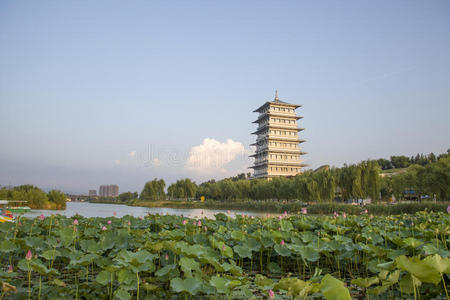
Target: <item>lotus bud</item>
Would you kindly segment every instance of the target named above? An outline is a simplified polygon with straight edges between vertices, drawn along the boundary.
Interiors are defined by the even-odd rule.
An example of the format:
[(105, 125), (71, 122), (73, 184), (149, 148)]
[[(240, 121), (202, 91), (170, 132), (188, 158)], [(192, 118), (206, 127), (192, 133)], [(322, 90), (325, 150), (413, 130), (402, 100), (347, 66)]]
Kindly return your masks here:
[(275, 297), (275, 295), (272, 289), (270, 289), (268, 293), (269, 293), (269, 297), (270, 299), (274, 299)]
[(111, 224), (112, 222), (113, 221), (109, 220), (108, 219), (107, 224)]
[(28, 261), (32, 259), (32, 254), (31, 250), (28, 250), (28, 251), (25, 258), (27, 259), (25, 260), (29, 260)]
[(78, 225), (78, 220), (76, 218), (73, 222), (74, 225)]
[(101, 230), (104, 231), (108, 230), (107, 229), (107, 227), (106, 226), (102, 226)]
[(8, 268), (8, 273), (9, 273), (13, 272), (13, 268), (12, 265), (9, 265)]
[(285, 244), (284, 240), (281, 240), (280, 245), (282, 246), (286, 245)]

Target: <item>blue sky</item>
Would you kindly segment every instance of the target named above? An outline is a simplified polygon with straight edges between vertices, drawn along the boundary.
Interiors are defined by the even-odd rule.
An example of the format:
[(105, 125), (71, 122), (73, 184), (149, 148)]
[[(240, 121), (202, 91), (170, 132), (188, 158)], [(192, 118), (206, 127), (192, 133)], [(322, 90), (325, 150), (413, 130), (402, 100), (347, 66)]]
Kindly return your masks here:
[[(221, 178), (245, 171), (253, 161), (247, 158), (257, 115), (251, 112), (273, 96), (276, 88), (282, 100), (303, 105), (299, 112), (304, 117), (299, 125), (306, 129), (301, 134), (304, 139), (305, 162), (313, 168), (326, 164), (338, 166), (363, 160), (401, 154), (442, 153), (450, 147), (450, 3), (445, 1), (26, 1), (0, 1), (0, 185), (31, 183), (44, 188), (57, 188), (70, 192), (85, 192), (102, 184), (117, 183), (122, 191), (140, 191), (147, 180), (162, 176), (168, 183), (188, 176), (199, 182), (209, 178)], [(188, 162), (191, 151), (199, 151), (208, 163), (204, 168), (191, 168)]]

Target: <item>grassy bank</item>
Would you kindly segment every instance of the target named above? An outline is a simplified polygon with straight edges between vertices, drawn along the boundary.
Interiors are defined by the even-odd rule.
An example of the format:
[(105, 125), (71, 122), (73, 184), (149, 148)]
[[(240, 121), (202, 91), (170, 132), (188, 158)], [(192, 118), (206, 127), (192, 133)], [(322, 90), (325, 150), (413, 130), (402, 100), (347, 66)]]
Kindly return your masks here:
[(446, 212), (450, 202), (437, 202), (405, 203), (389, 204), (385, 203), (377, 204), (372, 204), (364, 206), (335, 203), (325, 203), (309, 204), (299, 201), (259, 201), (253, 200), (231, 201), (207, 201), (203, 202), (197, 201), (145, 201), (133, 200), (127, 204), (131, 206), (156, 207), (181, 208), (194, 209), (212, 209), (235, 210), (240, 210), (259, 211), (271, 213), (282, 213), (286, 211), (291, 214), (299, 213), (305, 206), (310, 214), (332, 214), (336, 212), (356, 215), (364, 213), (366, 209), (369, 214), (378, 215), (396, 215), (404, 213), (412, 214), (419, 211), (442, 212)]

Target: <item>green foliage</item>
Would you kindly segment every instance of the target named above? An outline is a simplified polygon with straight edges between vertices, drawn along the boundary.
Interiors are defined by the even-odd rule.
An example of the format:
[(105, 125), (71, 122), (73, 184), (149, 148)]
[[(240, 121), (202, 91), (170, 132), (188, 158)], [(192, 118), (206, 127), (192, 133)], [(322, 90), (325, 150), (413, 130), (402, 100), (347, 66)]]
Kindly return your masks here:
[(51, 190), (48, 194), (48, 200), (51, 202), (55, 203), (56, 207), (56, 209), (65, 209), (66, 207), (66, 198), (65, 194), (60, 191), (56, 190)]
[(183, 199), (194, 198), (196, 194), (197, 189), (197, 185), (189, 179), (187, 178), (185, 179), (177, 180), (177, 182), (169, 186), (167, 194), (172, 199)]
[(127, 202), (134, 199), (138, 199), (138, 194), (137, 192), (133, 192), (135, 193), (128, 191), (130, 192), (125, 192), (118, 195), (118, 200), (122, 202)]
[[(319, 216), (299, 215), (271, 218), (230, 217), (220, 213), (215, 220), (203, 218), (200, 223), (208, 228), (206, 232), (190, 220), (183, 226), (184, 217), (151, 215), (141, 219), (128, 216), (121, 218), (78, 218), (78, 224), (74, 225), (74, 219), (63, 216), (50, 216), (43, 220), (20, 217), (20, 223), (1, 223), (0, 265), (12, 265), (12, 272), (0, 271), (0, 282), (17, 287), (17, 292), (8, 291), (3, 297), (14, 299), (28, 298), (28, 274), (30, 279), (30, 299), (55, 299), (70, 298), (91, 299), (140, 299), (155, 298), (160, 299), (214, 296), (218, 299), (266, 298), (270, 289), (280, 298), (296, 298), (355, 299), (377, 295), (382, 299), (389, 298), (397, 299), (414, 293), (422, 299), (439, 299), (445, 293), (446, 285), (445, 279), (450, 273), (450, 252), (448, 246), (450, 227), (450, 213), (421, 212), (411, 215), (380, 217), (365, 214), (358, 216)], [(33, 255), (29, 260), (24, 257), (29, 249)], [(101, 229), (106, 224), (107, 230)]]
[(140, 195), (140, 199), (143, 200), (164, 200), (166, 197), (164, 190), (165, 186), (165, 183), (163, 179), (159, 179), (159, 180), (155, 178), (155, 179), (146, 183)]
[(32, 185), (22, 185), (10, 188), (4, 187), (0, 189), (0, 199), (5, 200), (11, 200), (28, 201), (22, 205), (35, 209), (66, 209), (66, 198), (65, 194), (57, 190), (52, 190), (47, 194), (39, 188)]

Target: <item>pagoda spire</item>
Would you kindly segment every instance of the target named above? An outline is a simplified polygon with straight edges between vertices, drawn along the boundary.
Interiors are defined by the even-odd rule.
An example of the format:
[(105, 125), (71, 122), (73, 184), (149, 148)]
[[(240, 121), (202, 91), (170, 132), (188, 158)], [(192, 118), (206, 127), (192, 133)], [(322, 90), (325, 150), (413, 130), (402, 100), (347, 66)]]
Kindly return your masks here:
[(279, 91), (275, 90), (275, 99), (274, 97), (275, 102), (278, 102), (279, 100), (278, 96), (278, 92)]

